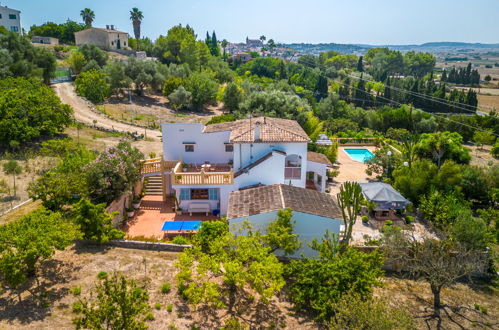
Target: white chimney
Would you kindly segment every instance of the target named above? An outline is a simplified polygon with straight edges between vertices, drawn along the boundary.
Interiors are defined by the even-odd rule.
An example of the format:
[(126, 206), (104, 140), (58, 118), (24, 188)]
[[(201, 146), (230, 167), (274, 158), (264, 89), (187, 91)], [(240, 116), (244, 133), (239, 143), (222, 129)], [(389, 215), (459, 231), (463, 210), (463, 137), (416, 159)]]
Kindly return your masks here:
[(255, 124), (254, 133), (254, 139), (255, 141), (259, 141), (260, 140), (261, 130), (261, 125), (259, 121), (258, 120)]

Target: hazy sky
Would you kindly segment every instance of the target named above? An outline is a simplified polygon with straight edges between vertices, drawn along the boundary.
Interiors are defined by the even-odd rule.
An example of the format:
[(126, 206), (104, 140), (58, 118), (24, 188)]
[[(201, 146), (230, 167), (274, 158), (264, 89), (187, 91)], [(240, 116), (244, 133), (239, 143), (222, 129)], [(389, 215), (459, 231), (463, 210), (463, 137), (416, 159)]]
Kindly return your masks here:
[(411, 44), (435, 41), (459, 41), (468, 42), (499, 43), (499, 0), (299, 0), (181, 0), (177, 1), (167, 0), (0, 0), (1, 4), (22, 11), (21, 22), (26, 31), (33, 24), (39, 24), (49, 21), (60, 23), (69, 18), (80, 22), (79, 11), (87, 6), (97, 14), (93, 26), (102, 27), (108, 24), (113, 24), (121, 30), (133, 32), (132, 25), (129, 19), (129, 10), (133, 7), (137, 7), (143, 11), (145, 17), (142, 26), (142, 34), (154, 39), (161, 34), (165, 34), (170, 27), (179, 23), (192, 25), (199, 37), (204, 37), (206, 31), (216, 31), (218, 38), (235, 42), (244, 40), (246, 36), (256, 38), (263, 34), (277, 42), (283, 42), (393, 44)]

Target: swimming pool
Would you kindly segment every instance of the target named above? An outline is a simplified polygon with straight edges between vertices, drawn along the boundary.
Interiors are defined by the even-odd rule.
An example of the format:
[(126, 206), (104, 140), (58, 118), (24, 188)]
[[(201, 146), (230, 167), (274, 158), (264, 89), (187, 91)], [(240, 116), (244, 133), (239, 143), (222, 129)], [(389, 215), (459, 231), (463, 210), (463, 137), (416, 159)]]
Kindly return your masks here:
[(374, 154), (372, 153), (367, 149), (344, 149), (344, 150), (353, 160), (361, 162), (365, 162), (369, 160), (374, 157)]

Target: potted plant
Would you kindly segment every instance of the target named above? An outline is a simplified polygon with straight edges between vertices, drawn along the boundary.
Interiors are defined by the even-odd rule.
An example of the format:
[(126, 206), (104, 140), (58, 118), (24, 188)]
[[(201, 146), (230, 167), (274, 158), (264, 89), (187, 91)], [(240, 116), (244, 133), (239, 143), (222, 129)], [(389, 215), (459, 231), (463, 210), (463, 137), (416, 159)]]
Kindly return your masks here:
[(130, 218), (134, 216), (134, 209), (132, 208), (126, 208), (125, 211), (128, 217)]
[(362, 219), (362, 223), (366, 225), (367, 225), (369, 221), (369, 217), (367, 216), (362, 216), (361, 219)]
[(140, 208), (141, 200), (137, 195), (133, 200), (132, 203), (133, 208), (136, 210)]

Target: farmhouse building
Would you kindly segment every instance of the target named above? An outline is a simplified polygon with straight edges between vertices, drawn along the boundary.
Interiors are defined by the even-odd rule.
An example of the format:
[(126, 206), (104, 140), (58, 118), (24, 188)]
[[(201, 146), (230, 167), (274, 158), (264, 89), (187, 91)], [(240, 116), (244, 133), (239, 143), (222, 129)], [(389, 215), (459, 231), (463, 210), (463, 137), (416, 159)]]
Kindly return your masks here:
[(128, 40), (129, 36), (127, 32), (124, 32), (116, 30), (113, 25), (108, 25), (105, 29), (92, 27), (81, 31), (75, 32), (75, 41), (77, 46), (92, 44), (106, 50), (115, 50), (128, 49)]
[(54, 45), (58, 45), (59, 43), (59, 38), (40, 36), (33, 36), (31, 39), (32, 43), (45, 44)]
[(15, 32), (21, 34), (22, 34), (22, 30), (20, 22), (20, 13), (22, 13), (18, 10), (12, 9), (5, 6), (0, 6), (0, 26), (2, 26), (8, 30), (6, 31)]

